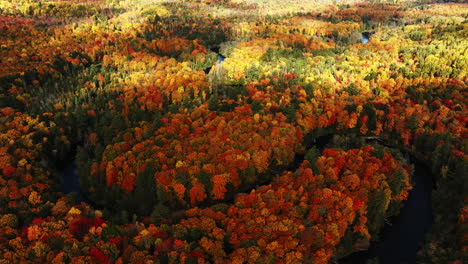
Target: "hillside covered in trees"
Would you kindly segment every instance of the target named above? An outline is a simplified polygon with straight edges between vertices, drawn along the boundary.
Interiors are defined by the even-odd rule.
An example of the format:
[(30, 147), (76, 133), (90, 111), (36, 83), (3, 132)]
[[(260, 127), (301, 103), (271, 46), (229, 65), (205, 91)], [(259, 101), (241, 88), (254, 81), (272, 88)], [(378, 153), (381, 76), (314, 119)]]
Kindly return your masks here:
[[(0, 0), (0, 263), (316, 263), (338, 263), (354, 253), (364, 251), (385, 238), (383, 230), (398, 215), (417, 186), (414, 171), (416, 161), (428, 171), (419, 175), (428, 185), (431, 227), (417, 246), (413, 263), (468, 263), (468, 143), (467, 138), (468, 6), (465, 2), (419, 1), (180, 0), (123, 1), (111, 0), (50, 1)], [(387, 263), (381, 255), (358, 263)]]

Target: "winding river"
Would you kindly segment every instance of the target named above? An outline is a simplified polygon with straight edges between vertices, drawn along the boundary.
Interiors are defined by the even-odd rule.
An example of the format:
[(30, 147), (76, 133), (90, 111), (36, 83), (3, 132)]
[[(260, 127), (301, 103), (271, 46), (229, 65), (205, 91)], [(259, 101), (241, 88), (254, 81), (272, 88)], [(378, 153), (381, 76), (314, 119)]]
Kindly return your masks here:
[[(425, 235), (432, 224), (432, 213), (431, 200), (432, 180), (431, 173), (428, 167), (411, 157), (410, 162), (415, 165), (412, 177), (412, 183), (413, 187), (399, 214), (391, 219), (384, 227), (381, 232), (381, 239), (377, 242), (372, 243), (368, 250), (354, 253), (337, 261), (341, 264), (357, 264), (366, 263), (367, 260), (378, 258), (380, 264), (411, 264), (416, 262), (416, 255), (418, 250), (425, 241)], [(83, 191), (80, 185), (77, 173), (77, 167), (74, 161), (69, 161), (59, 175), (63, 193), (76, 193), (78, 201), (92, 202), (83, 195)], [(322, 151), (332, 139), (334, 135), (329, 134), (318, 138), (312, 143)], [(300, 165), (304, 159), (304, 155), (297, 155), (295, 161), (288, 169), (294, 169), (293, 167)], [(386, 144), (377, 140), (382, 146)]]
[[(381, 239), (377, 242), (372, 243), (368, 250), (354, 253), (337, 261), (341, 264), (357, 264), (366, 263), (367, 260), (378, 258), (380, 264), (411, 264), (416, 262), (416, 255), (418, 250), (423, 244), (425, 240), (425, 235), (432, 224), (432, 209), (431, 204), (432, 176), (428, 167), (411, 157), (410, 162), (415, 165), (412, 177), (412, 183), (413, 187), (399, 214), (391, 219), (384, 227), (381, 232)], [(80, 185), (76, 164), (74, 160), (66, 162), (64, 167), (59, 176), (63, 193), (76, 193), (76, 197), (79, 202), (83, 201), (88, 202), (93, 206), (93, 202), (86, 198)], [(322, 151), (333, 138), (332, 133), (318, 138), (312, 144)], [(304, 155), (296, 155), (295, 161), (286, 169), (293, 170), (299, 166), (304, 159)], [(378, 139), (373, 139), (383, 145), (389, 146)], [(225, 58), (218, 54), (219, 63)]]
[(381, 232), (381, 241), (373, 243), (367, 251), (357, 252), (340, 260), (339, 264), (357, 264), (366, 263), (366, 261), (374, 258), (378, 258), (380, 264), (411, 264), (416, 263), (416, 254), (425, 241), (425, 236), (432, 224), (432, 212), (431, 201), (432, 181), (431, 173), (427, 166), (411, 158), (411, 162), (415, 165), (412, 180), (413, 188), (410, 192), (408, 199), (404, 204), (398, 215), (389, 220), (390, 223), (386, 224)]

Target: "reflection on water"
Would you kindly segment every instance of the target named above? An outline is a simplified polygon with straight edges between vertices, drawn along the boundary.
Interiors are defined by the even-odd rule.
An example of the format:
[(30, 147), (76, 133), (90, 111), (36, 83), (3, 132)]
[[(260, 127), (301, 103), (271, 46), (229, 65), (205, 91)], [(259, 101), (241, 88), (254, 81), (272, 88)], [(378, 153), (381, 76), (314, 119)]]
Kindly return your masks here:
[(217, 52), (218, 59), (218, 63), (223, 62), (224, 61), (224, 57), (218, 53)]
[(369, 40), (372, 34), (374, 34), (374, 32), (362, 32), (361, 37), (361, 42), (364, 44), (368, 43)]
[(368, 38), (363, 35), (362, 36), (361, 41), (364, 45), (365, 44), (370, 40)]

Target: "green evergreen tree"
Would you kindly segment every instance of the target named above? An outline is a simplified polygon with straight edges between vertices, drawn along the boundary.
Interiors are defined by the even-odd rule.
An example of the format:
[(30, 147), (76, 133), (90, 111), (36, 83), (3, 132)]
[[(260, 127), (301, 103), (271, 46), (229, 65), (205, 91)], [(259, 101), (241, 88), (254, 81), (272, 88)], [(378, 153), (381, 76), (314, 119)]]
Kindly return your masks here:
[(314, 146), (313, 147), (309, 149), (304, 158), (309, 161), (310, 165), (310, 167), (316, 175), (317, 173), (318, 175), (319, 171), (316, 165), (316, 162), (318, 158), (321, 154), (319, 150)]
[(158, 202), (157, 195), (155, 181), (153, 177), (155, 169), (151, 163), (147, 163), (145, 171), (137, 175), (137, 179), (136, 186), (134, 192), (134, 198), (136, 202), (137, 208), (137, 213), (140, 215), (149, 215), (154, 205)]

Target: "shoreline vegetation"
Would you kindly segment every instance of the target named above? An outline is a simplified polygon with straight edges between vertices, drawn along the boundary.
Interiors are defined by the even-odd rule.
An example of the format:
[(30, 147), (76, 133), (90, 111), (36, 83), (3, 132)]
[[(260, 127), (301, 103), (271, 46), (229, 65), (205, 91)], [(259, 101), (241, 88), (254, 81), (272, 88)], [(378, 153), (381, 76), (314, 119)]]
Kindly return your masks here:
[[(379, 237), (386, 223), (399, 214), (413, 188), (430, 188), (421, 194), (432, 196), (420, 203), (431, 204), (432, 224), (417, 252), (416, 263), (463, 263), (467, 261), (468, 196), (467, 143), (468, 4), (464, 3), (438, 3), (434, 1), (365, 2), (349, 0), (340, 2), (281, 0), (245, 0), (123, 1), (108, 0), (56, 1), (0, 0), (0, 179), (0, 263), (335, 263), (341, 258), (391, 240)], [(421, 163), (427, 172), (415, 181), (412, 170)], [(78, 197), (68, 191), (80, 188)]]

